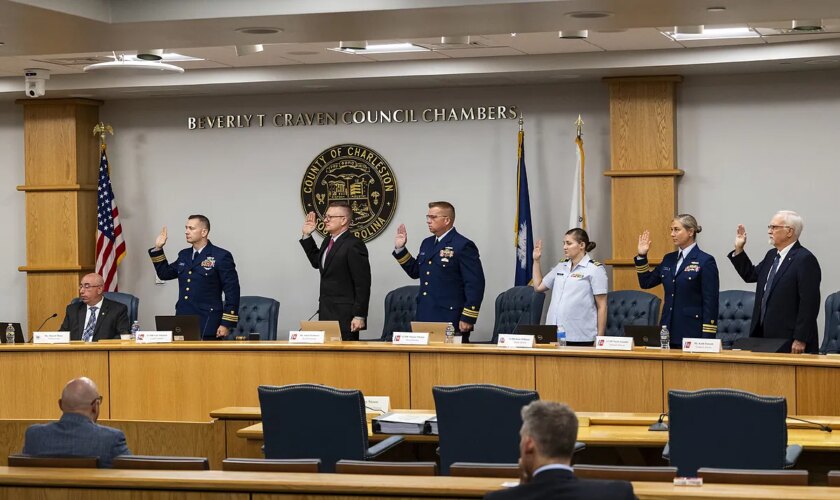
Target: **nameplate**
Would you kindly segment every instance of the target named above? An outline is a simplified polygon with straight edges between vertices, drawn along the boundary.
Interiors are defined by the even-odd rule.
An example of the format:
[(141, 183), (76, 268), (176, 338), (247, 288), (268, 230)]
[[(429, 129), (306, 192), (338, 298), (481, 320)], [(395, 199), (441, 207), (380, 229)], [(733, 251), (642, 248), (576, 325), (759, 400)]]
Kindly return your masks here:
[(532, 348), (534, 344), (534, 335), (500, 334), (498, 338), (497, 345), (498, 347), (511, 348)]
[(683, 352), (698, 353), (721, 353), (721, 339), (693, 338), (684, 338), (682, 342), (682, 348)]
[(173, 336), (172, 331), (138, 331), (136, 334), (136, 343), (142, 343), (146, 344), (157, 343), (169, 343), (173, 342)]
[(33, 332), (33, 344), (68, 344), (70, 341), (70, 331), (61, 331), (59, 332)]
[(633, 338), (629, 337), (603, 336), (597, 336), (595, 344), (596, 349), (607, 350), (616, 350), (629, 351), (633, 349), (634, 345)]
[(296, 344), (323, 344), (325, 341), (325, 331), (289, 331), (289, 343)]
[(429, 332), (394, 332), (392, 338), (392, 344), (407, 345), (428, 345), (429, 341)]
[(365, 396), (364, 399), (365, 408), (370, 411), (375, 411), (383, 413), (386, 413), (390, 411), (390, 396)]

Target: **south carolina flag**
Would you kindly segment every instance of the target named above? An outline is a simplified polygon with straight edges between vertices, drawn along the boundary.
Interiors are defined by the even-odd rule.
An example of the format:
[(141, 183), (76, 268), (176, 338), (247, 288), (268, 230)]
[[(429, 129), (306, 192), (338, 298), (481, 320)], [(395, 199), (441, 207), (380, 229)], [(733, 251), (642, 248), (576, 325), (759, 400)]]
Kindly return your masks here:
[(524, 142), (524, 131), (521, 125), (518, 135), (517, 193), (517, 210), (515, 232), (516, 265), (515, 276), (515, 286), (526, 286), (530, 284), (532, 279), (533, 257), (533, 241), (529, 193), (525, 163)]

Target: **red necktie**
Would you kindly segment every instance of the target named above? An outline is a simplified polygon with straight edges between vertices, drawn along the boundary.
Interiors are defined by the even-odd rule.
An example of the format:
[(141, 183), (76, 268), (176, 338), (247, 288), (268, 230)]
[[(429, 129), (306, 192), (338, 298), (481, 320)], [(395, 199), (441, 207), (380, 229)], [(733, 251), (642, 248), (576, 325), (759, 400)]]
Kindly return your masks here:
[(333, 246), (334, 242), (334, 239), (330, 238), (330, 240), (326, 249), (324, 253), (324, 258), (326, 258), (326, 257)]

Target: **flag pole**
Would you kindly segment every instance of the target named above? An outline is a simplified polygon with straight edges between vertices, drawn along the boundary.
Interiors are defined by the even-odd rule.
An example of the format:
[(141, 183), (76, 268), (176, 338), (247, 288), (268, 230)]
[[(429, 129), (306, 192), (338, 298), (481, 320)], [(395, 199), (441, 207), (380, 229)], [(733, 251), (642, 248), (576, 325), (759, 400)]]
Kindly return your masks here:
[(581, 159), (580, 186), (581, 221), (581, 226), (585, 231), (587, 228), (587, 221), (585, 195), (585, 158), (583, 148), (582, 130), (584, 123), (580, 114), (579, 114), (575, 123), (576, 127), (576, 142), (579, 149)]

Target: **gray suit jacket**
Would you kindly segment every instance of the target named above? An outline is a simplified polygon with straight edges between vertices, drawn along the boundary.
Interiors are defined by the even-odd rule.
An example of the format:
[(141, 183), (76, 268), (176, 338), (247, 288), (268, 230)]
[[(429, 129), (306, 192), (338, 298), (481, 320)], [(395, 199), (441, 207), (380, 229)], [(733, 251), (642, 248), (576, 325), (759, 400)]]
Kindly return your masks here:
[(45, 424), (35, 424), (26, 429), (23, 454), (35, 456), (97, 456), (99, 460), (99, 467), (110, 468), (114, 457), (131, 453), (127, 446), (124, 433), (120, 430), (96, 424), (86, 417), (82, 415), (71, 413), (64, 413), (59, 421)]

